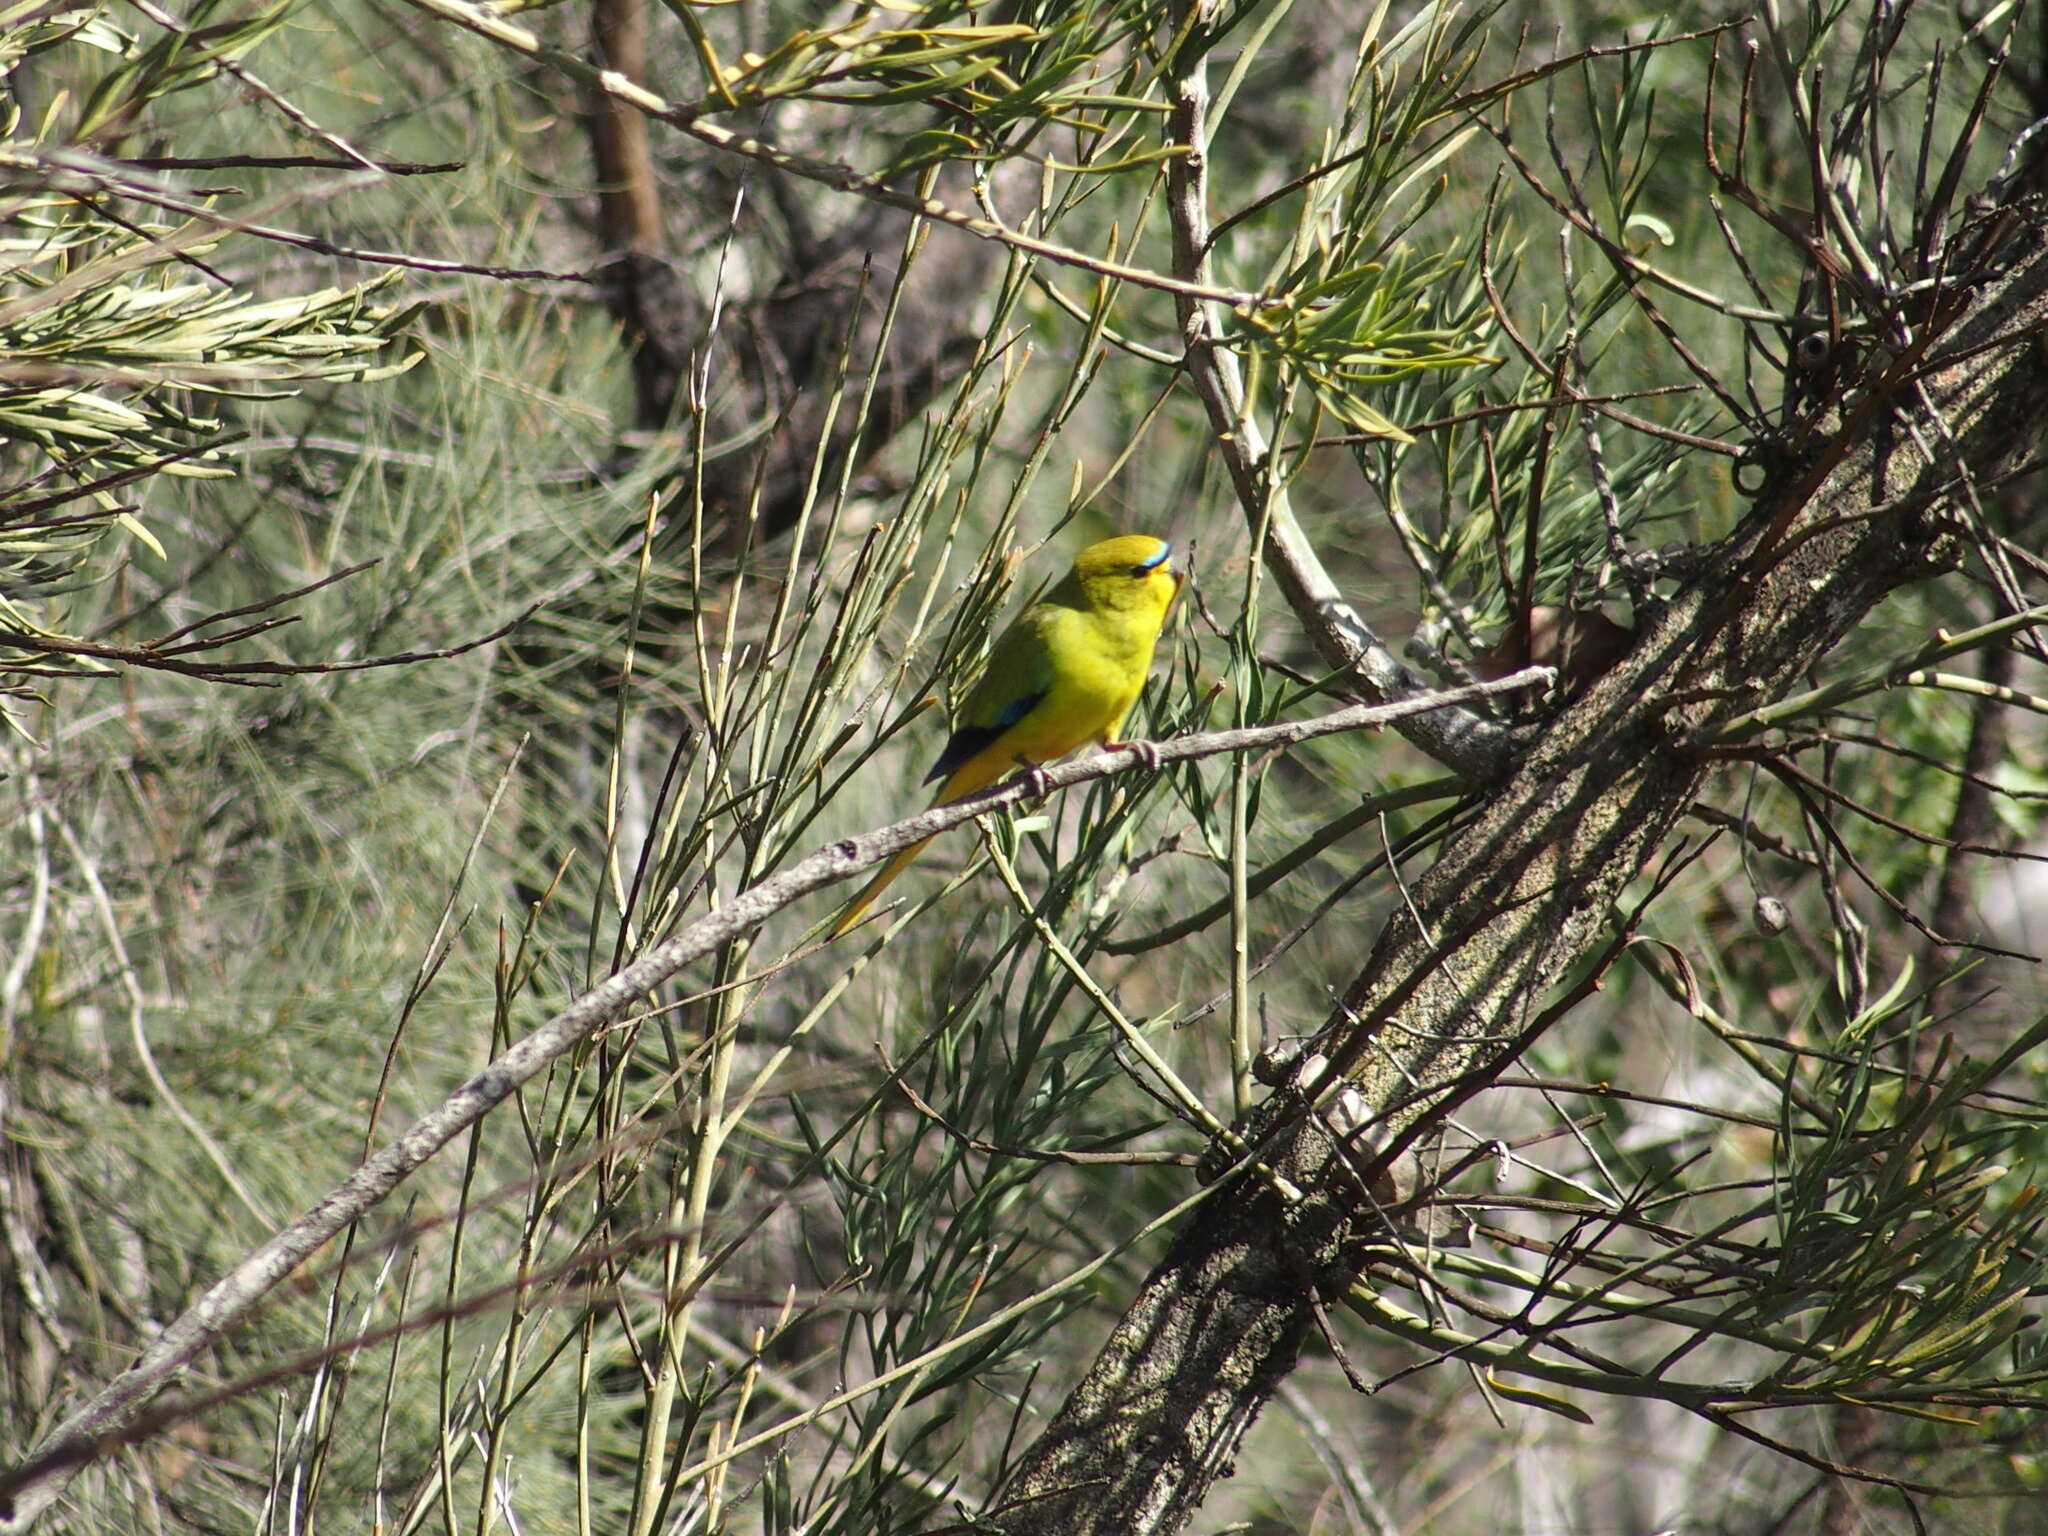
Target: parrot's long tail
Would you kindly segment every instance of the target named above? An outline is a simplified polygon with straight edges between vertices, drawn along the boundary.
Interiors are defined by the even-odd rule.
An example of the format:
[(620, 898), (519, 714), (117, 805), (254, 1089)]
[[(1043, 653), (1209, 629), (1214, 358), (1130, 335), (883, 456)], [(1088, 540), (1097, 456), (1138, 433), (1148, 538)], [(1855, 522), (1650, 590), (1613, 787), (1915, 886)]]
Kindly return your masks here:
[(930, 839), (925, 839), (894, 855), (846, 907), (827, 936), (827, 942), (841, 936), (851, 929), (880, 895), (919, 855)]
[[(826, 937), (825, 943), (837, 939), (851, 929), (880, 895), (920, 854), (931, 839), (927, 838), (906, 848), (889, 859), (844, 910)], [(944, 782), (931, 803), (934, 807), (955, 801), (976, 793), (1003, 776), (1016, 763), (988, 761), (990, 754), (982, 754), (962, 764)]]

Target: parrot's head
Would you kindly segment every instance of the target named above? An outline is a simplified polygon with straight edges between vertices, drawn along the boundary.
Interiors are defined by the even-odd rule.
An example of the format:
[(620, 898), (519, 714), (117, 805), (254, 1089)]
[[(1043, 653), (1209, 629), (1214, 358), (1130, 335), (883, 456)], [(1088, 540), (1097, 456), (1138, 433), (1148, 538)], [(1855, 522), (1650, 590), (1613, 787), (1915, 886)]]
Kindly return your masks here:
[(1151, 615), (1155, 624), (1161, 624), (1187, 576), (1172, 563), (1172, 545), (1165, 540), (1146, 534), (1127, 534), (1104, 540), (1085, 548), (1076, 559), (1070, 578), (1094, 610)]

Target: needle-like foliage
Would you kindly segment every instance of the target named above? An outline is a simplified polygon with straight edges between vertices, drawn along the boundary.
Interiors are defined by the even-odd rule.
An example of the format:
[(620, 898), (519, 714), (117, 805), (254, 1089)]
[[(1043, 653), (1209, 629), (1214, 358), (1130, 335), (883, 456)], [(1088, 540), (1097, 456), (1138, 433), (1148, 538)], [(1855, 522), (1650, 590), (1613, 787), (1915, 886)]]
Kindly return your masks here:
[[(1767, 6), (1755, 17), (1311, 0), (515, 4), (390, 0), (167, 7), (0, 9), (7, 105), (0, 315), (0, 825), (0, 1528), (730, 1532), (2042, 1529), (2041, 1158), (2042, 539), (2031, 480), (2048, 385), (2039, 49), (2021, 8)], [(1003, 791), (1002, 808), (950, 828), (862, 927), (821, 947), (849, 876), (931, 831), (918, 784), (1005, 619), (1094, 537), (1154, 531), (1194, 570), (1129, 733), (1161, 745)], [(1507, 677), (1363, 731), (1346, 709)]]

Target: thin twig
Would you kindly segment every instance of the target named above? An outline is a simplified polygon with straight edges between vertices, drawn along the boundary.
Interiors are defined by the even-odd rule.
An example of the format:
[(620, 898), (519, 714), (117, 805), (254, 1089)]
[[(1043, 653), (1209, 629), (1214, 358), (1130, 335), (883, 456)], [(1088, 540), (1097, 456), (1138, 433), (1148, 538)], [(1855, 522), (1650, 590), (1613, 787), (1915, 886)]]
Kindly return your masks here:
[(675, 104), (609, 70), (601, 70), (568, 51), (546, 44), (535, 34), (465, 0), (409, 0), (413, 5), (556, 69), (708, 145), (784, 172), (972, 235), (1104, 277), (1202, 300), (1256, 308), (1266, 300), (1250, 291), (1224, 289), (1101, 258), (892, 187), (881, 175), (863, 172), (850, 165), (805, 156), (707, 122), (695, 110)]

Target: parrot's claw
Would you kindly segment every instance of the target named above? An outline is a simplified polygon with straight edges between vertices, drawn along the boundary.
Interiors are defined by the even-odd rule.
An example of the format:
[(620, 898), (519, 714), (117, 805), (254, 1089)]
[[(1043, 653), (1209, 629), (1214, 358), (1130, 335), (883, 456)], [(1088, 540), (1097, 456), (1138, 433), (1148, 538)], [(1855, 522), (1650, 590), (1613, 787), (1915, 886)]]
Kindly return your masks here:
[(1157, 746), (1149, 740), (1140, 739), (1118, 743), (1121, 749), (1130, 753), (1133, 759), (1133, 766), (1141, 768), (1148, 773), (1156, 774), (1162, 766), (1160, 755)]

